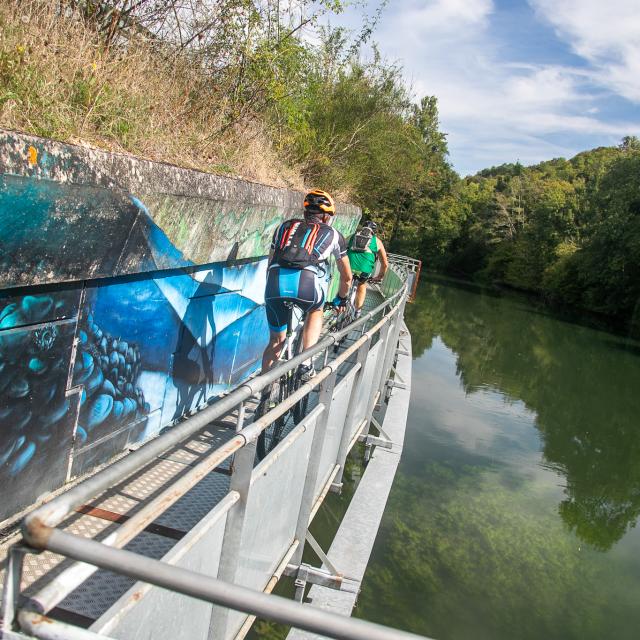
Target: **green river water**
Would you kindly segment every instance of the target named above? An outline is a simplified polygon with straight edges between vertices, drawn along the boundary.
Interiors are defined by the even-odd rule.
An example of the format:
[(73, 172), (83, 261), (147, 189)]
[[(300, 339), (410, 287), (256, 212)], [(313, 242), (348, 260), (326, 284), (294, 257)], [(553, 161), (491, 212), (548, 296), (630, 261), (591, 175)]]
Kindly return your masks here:
[(421, 286), (416, 303), (407, 307), (406, 319), (412, 335), (414, 357), (411, 400), (404, 451), (354, 615), (442, 640), (591, 639), (640, 639), (640, 531), (635, 527), (640, 513), (640, 343), (560, 318), (513, 295), (500, 295), (457, 282), (433, 279)]
[[(563, 318), (516, 295), (496, 293), (467, 284), (426, 276), (415, 303), (407, 306), (406, 317), (413, 343), (412, 392), (404, 450), (354, 615), (441, 640), (623, 640), (640, 638), (640, 531), (635, 527), (640, 511), (640, 343)], [(324, 548), (328, 548), (361, 473), (358, 450), (347, 467), (347, 489), (341, 497), (331, 494), (313, 523), (312, 531)], [(264, 640), (284, 639), (287, 628), (260, 622), (249, 637)], [(284, 580), (277, 592), (291, 597), (293, 588)], [(307, 561), (319, 564), (307, 551)]]

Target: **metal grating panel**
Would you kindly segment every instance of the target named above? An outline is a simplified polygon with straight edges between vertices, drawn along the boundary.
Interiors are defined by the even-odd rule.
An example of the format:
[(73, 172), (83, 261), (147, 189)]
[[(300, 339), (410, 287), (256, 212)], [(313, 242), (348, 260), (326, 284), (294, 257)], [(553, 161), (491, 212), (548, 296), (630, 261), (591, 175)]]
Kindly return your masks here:
[[(22, 584), (26, 594), (31, 595), (37, 592), (54, 577), (71, 564), (71, 560), (66, 559), (62, 556), (47, 551), (36, 555), (30, 554), (25, 557), (25, 561)], [(102, 539), (112, 531), (113, 523), (86, 515), (72, 515), (62, 528), (68, 532), (88, 538)]]
[[(189, 441), (171, 450), (162, 456), (160, 456), (164, 459), (188, 465), (192, 465), (196, 464), (211, 451), (219, 447), (231, 439), (235, 434), (235, 413), (229, 415), (216, 426), (210, 426)], [(229, 459), (220, 466), (228, 470), (229, 464)]]
[[(110, 637), (126, 640), (173, 640), (177, 638), (193, 639), (206, 637), (210, 618), (211, 604), (155, 587), (141, 589), (141, 583), (136, 583), (91, 627), (92, 631), (99, 632)], [(212, 525), (207, 517), (196, 527), (166, 555), (162, 558), (164, 562), (212, 576), (217, 575), (221, 547), (226, 521), (226, 515)]]
[[(136, 582), (132, 579), (109, 571), (99, 570), (75, 590), (60, 603), (59, 607), (88, 618), (95, 620)], [(150, 533), (142, 532), (124, 548), (143, 556), (161, 559), (171, 548), (175, 544), (174, 540)]]
[(156, 523), (186, 532), (190, 530), (228, 493), (230, 480), (229, 476), (213, 472), (208, 475), (166, 511), (156, 519)]

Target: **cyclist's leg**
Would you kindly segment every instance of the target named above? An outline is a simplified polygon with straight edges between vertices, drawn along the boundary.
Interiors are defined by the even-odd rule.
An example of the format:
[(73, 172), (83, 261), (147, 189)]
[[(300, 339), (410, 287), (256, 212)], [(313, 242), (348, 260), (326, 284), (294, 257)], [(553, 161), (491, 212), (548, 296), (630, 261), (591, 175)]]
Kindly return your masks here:
[(286, 331), (278, 332), (270, 330), (269, 341), (263, 353), (262, 364), (262, 373), (266, 373), (278, 359), (282, 351), (286, 337)]
[(303, 348), (307, 349), (313, 346), (318, 342), (322, 328), (323, 320), (323, 315), (322, 308), (315, 308), (307, 313), (307, 315), (303, 332)]
[(283, 348), (286, 337), (286, 333), (288, 310), (284, 304), (286, 300), (279, 296), (279, 270), (273, 269), (268, 273), (267, 285), (265, 293), (265, 304), (267, 317), (267, 321), (269, 326), (269, 341), (264, 351), (262, 361), (262, 372), (264, 373), (268, 371), (278, 359)]
[(303, 331), (303, 348), (306, 349), (313, 346), (318, 342), (322, 328), (323, 320), (323, 308), (325, 297), (325, 292), (318, 278), (312, 272), (306, 272), (301, 279), (299, 296), (307, 302), (305, 323)]
[[(356, 312), (360, 312), (363, 306), (366, 297), (367, 285), (366, 281), (359, 281), (357, 287), (355, 299), (355, 304), (354, 304)], [(368, 275), (363, 273), (362, 275)]]

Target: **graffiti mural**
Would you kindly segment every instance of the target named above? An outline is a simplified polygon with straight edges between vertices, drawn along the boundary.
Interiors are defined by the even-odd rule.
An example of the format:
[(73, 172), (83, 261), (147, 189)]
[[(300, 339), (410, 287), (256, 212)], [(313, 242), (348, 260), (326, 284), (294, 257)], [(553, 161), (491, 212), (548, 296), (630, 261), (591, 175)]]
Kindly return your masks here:
[(231, 386), (257, 369), (267, 331), (263, 305), (263, 294), (266, 260), (235, 266), (216, 265), (198, 269), (191, 273), (135, 279), (86, 288), (75, 357), (73, 383), (83, 387), (72, 468), (73, 475), (79, 474), (104, 461), (127, 446), (145, 440), (204, 406)]
[(78, 291), (52, 295), (40, 294), (17, 296), (0, 296), (0, 481), (3, 487), (0, 511), (0, 518), (28, 504), (44, 491), (58, 488), (66, 479), (78, 399), (74, 394), (67, 395), (66, 390), (76, 322)]
[[(0, 482), (11, 488), (10, 497), (0, 503), (0, 521), (71, 478), (90, 470), (131, 445), (152, 437), (198, 409), (256, 370), (267, 333), (263, 304), (266, 259), (232, 265), (185, 266), (186, 261), (149, 218), (142, 202), (115, 192), (110, 201), (102, 194), (101, 204), (109, 203), (110, 210), (124, 209), (136, 220), (118, 260), (145, 272), (139, 275), (51, 287), (20, 296), (5, 291), (0, 296)], [(15, 260), (17, 254), (4, 254), (4, 260)], [(16, 221), (14, 198), (9, 200)]]
[[(0, 451), (0, 523), (67, 482), (132, 446), (156, 435), (211, 402), (257, 370), (268, 332), (264, 308), (266, 256), (272, 232), (283, 218), (299, 214), (300, 194), (115, 156), (87, 152), (48, 141), (23, 141), (19, 134), (8, 134), (11, 142), (0, 150), (4, 167), (0, 177)], [(144, 185), (152, 193), (140, 198), (112, 186), (112, 174), (129, 187)], [(353, 207), (336, 222), (347, 235), (357, 223), (358, 213)], [(176, 192), (164, 193), (169, 184)]]

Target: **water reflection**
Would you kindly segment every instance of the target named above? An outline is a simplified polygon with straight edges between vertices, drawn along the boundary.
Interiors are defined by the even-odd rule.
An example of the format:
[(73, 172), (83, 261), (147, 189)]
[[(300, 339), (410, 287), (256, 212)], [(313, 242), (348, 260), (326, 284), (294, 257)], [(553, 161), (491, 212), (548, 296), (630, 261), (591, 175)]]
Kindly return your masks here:
[(539, 313), (520, 298), (489, 295), (467, 287), (429, 284), (422, 287), (417, 302), (406, 309), (414, 350), (412, 397), (403, 456), (365, 578), (356, 616), (445, 640), (586, 639), (610, 638), (635, 640), (640, 623), (640, 532), (634, 529), (640, 506), (640, 393), (640, 359), (632, 344), (606, 333), (556, 319), (547, 312)]
[(545, 463), (566, 477), (565, 495), (558, 507), (562, 519), (582, 540), (598, 549), (607, 550), (637, 521), (640, 510), (640, 345), (600, 331), (555, 319), (546, 314), (538, 314), (521, 300), (509, 297), (498, 298), (481, 294), (469, 295), (458, 287), (430, 284), (423, 288), (419, 300), (408, 309), (408, 321), (412, 329), (415, 353), (419, 355), (432, 345), (436, 335), (457, 355), (457, 372), (467, 394), (492, 388), (523, 405), (537, 416), (536, 426), (540, 434)]

